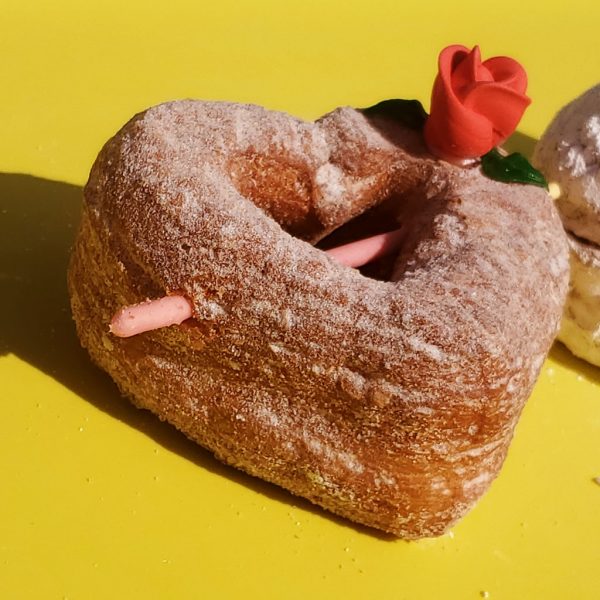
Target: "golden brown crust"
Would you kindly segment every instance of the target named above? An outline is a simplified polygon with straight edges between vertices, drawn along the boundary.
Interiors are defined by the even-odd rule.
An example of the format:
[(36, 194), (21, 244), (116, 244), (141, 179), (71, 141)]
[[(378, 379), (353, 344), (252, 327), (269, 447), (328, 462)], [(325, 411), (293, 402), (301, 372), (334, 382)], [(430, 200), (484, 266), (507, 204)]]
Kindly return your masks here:
[[(185, 101), (155, 107), (133, 119), (102, 149), (86, 187), (84, 212), (68, 275), (73, 311), (82, 344), (138, 406), (151, 409), (228, 463), (277, 484), (347, 518), (409, 539), (440, 534), (473, 506), (500, 469), (520, 413), (557, 330), (568, 279), (568, 250), (561, 224), (547, 195), (539, 188), (493, 183), (474, 169), (459, 169), (427, 156), (418, 134), (348, 108), (338, 109), (312, 124), (250, 105)], [(394, 267), (393, 281), (376, 281), (339, 264), (300, 238), (314, 242), (372, 206), (396, 197), (395, 217), (409, 232)], [(170, 292), (184, 293), (194, 304), (195, 320), (124, 340), (109, 335), (107, 322), (119, 307)]]

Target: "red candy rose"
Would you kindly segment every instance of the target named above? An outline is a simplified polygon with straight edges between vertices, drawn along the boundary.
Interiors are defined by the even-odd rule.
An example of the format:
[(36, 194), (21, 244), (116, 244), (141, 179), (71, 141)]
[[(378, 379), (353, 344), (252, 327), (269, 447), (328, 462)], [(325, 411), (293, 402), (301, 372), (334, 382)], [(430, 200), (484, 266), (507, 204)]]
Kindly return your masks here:
[(454, 162), (482, 156), (505, 140), (514, 131), (526, 108), (532, 102), (525, 94), (527, 83), (527, 74), (520, 64), (508, 57), (494, 57), (482, 63), (478, 45), (471, 51), (460, 45), (452, 45), (441, 51), (438, 62), (439, 72), (433, 85), (430, 113), (425, 125), (425, 139), (431, 152), (440, 157)]

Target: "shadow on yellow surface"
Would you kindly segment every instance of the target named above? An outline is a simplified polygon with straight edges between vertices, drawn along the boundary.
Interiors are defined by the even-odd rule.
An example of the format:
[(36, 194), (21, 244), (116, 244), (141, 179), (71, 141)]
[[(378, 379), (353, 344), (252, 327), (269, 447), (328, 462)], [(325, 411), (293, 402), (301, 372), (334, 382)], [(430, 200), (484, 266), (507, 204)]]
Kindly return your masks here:
[(549, 356), (555, 361), (559, 363), (566, 368), (587, 380), (600, 386), (600, 368), (593, 365), (575, 356), (560, 342), (556, 342), (552, 348)]
[(531, 158), (536, 144), (538, 140), (519, 131), (515, 131), (510, 137), (502, 146), (509, 152), (519, 152), (529, 159)]
[(94, 366), (79, 343), (71, 316), (66, 281), (66, 274), (70, 250), (77, 228), (81, 207), (82, 191), (80, 187), (21, 174), (0, 173), (0, 355), (11, 353), (47, 374), (99, 409), (147, 435), (163, 447), (210, 471), (271, 498), (311, 512), (324, 515), (340, 524), (382, 539), (396, 539), (389, 536), (345, 521), (279, 488), (221, 464), (208, 452), (189, 440), (182, 434), (146, 411), (139, 410), (122, 398), (116, 386), (108, 376)]

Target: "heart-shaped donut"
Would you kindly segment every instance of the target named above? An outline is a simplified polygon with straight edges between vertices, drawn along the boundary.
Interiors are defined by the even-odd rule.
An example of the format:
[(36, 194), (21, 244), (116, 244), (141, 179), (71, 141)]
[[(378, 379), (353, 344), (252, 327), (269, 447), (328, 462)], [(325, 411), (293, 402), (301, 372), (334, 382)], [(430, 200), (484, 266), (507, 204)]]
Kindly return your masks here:
[[(466, 512), (485, 491), (501, 467), (521, 411), (557, 331), (568, 281), (568, 249), (561, 223), (546, 192), (536, 187), (490, 181), (475, 167), (456, 167), (429, 155), (420, 132), (405, 127), (389, 115), (340, 107), (313, 124), (252, 105), (181, 100), (152, 108), (134, 118), (105, 145), (92, 170), (68, 276), (73, 312), (82, 345), (136, 405), (151, 410), (226, 462), (287, 489), (349, 519), (410, 539), (440, 534)], [(372, 214), (381, 205), (392, 229), (401, 224), (405, 235), (388, 280), (376, 280), (339, 263), (312, 244), (361, 213)], [(117, 308), (168, 294), (182, 295), (192, 304), (194, 318), (177, 325), (123, 339), (109, 333), (108, 326)]]

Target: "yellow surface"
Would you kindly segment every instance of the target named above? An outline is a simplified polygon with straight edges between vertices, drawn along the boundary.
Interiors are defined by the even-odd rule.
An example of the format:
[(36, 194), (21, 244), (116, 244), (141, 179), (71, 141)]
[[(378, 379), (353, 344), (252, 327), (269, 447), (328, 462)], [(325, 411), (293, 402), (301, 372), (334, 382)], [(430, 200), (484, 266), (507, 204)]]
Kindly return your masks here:
[(65, 280), (66, 259), (88, 170), (102, 143), (134, 112), (162, 100), (187, 96), (255, 102), (310, 118), (341, 104), (364, 106), (388, 97), (418, 97), (427, 105), (438, 50), (447, 43), (481, 44), (484, 57), (504, 53), (519, 59), (528, 69), (533, 102), (514, 142), (526, 150), (562, 104), (600, 79), (599, 3), (578, 0), (531, 4), (516, 0), (489, 2), (315, 1), (240, 1), (98, 2), (1, 0), (0, 23), (0, 598), (86, 599), (91, 598), (225, 598), (564, 599), (600, 597), (600, 487), (592, 479), (600, 474), (600, 369), (584, 366), (560, 346), (554, 349), (520, 423), (504, 470), (477, 508), (445, 537), (413, 543), (385, 539), (329, 516), (276, 489), (219, 465), (211, 456), (150, 415), (129, 407), (106, 377), (94, 369), (79, 348), (68, 313)]

